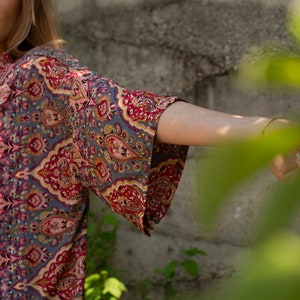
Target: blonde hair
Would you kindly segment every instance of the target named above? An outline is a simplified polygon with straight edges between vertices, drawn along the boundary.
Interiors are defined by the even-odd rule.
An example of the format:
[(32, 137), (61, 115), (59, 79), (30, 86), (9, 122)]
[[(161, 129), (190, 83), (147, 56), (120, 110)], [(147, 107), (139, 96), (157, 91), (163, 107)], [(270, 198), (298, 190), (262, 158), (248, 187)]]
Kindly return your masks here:
[(21, 0), (19, 16), (15, 28), (12, 33), (7, 42), (8, 50), (13, 56), (18, 57), (22, 56), (28, 51), (35, 47), (43, 45), (48, 45), (57, 48), (61, 48), (62, 44), (62, 41), (59, 37), (58, 27), (54, 10), (53, 5), (51, 0)]

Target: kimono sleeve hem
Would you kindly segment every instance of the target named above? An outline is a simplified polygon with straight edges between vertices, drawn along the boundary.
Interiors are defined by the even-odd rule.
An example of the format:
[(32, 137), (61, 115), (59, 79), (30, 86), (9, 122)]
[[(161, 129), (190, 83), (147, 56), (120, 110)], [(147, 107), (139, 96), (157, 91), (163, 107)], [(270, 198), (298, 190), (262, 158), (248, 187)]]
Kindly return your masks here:
[[(151, 160), (151, 164), (147, 186), (148, 186), (146, 198), (146, 205), (143, 217), (143, 226), (141, 230), (145, 235), (150, 236), (155, 226), (159, 224), (162, 219), (167, 213), (171, 205), (180, 181), (183, 171), (189, 147), (180, 145), (164, 144), (157, 143), (155, 140), (156, 130), (155, 130), (152, 155)], [(180, 101), (187, 102), (186, 100), (175, 97), (176, 98), (170, 98), (170, 102), (166, 105), (165, 109), (174, 103)], [(157, 117), (156, 128), (160, 117), (162, 113)]]

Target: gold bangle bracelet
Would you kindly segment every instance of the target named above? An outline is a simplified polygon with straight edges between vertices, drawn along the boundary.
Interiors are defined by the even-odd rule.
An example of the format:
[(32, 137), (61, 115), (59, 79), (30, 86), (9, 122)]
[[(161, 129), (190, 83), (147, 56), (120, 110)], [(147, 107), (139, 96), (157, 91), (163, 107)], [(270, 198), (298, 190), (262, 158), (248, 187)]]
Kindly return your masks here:
[(269, 120), (262, 130), (261, 133), (261, 137), (263, 137), (267, 128), (269, 127), (272, 122), (279, 119), (280, 118), (274, 117), (273, 118)]

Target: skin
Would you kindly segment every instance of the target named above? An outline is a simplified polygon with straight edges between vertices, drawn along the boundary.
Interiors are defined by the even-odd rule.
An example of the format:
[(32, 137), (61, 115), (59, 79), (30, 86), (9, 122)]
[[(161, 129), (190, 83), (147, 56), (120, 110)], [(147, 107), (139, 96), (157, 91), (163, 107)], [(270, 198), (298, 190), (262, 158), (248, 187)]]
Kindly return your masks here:
[(0, 0), (0, 53), (3, 53), (6, 49), (7, 51), (7, 39), (13, 30), (17, 20), (20, 8), (21, 0)]
[(165, 143), (181, 144), (199, 146), (208, 146), (213, 145), (227, 139), (241, 138), (248, 136), (259, 135), (269, 120), (268, 118), (258, 117), (247, 117), (229, 114), (211, 110), (183, 102), (176, 102), (167, 108), (165, 112), (163, 113), (159, 122), (157, 133), (158, 141)]
[[(230, 139), (243, 139), (252, 136), (260, 137), (262, 132), (265, 128), (265, 134), (275, 129), (291, 125), (291, 122), (285, 119), (277, 119), (269, 125), (270, 118), (258, 117), (250, 117), (234, 115), (210, 110), (190, 104), (182, 102), (176, 102), (167, 108), (160, 118), (157, 131), (157, 138), (159, 142), (165, 143), (204, 146), (215, 145), (223, 141)], [(300, 152), (294, 151), (284, 156), (279, 154), (269, 167), (273, 174), (281, 181), (285, 181), (292, 177), (299, 172), (300, 160)]]

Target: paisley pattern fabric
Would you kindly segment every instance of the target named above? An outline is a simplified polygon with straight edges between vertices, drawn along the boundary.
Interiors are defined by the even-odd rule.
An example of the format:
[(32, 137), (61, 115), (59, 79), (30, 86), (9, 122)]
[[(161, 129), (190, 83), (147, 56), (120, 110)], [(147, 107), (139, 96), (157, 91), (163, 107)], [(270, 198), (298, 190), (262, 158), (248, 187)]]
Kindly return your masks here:
[(15, 60), (7, 54), (0, 55), (0, 299), (82, 299), (85, 273), (87, 211), (89, 190), (93, 192), (116, 212), (125, 217), (147, 235), (166, 213), (179, 182), (188, 147), (171, 145), (159, 145), (155, 143), (155, 135), (158, 119), (167, 106), (176, 101), (176, 97), (163, 96), (141, 91), (130, 91), (80, 65), (78, 61), (61, 50), (40, 47), (32, 50), (20, 59)]

